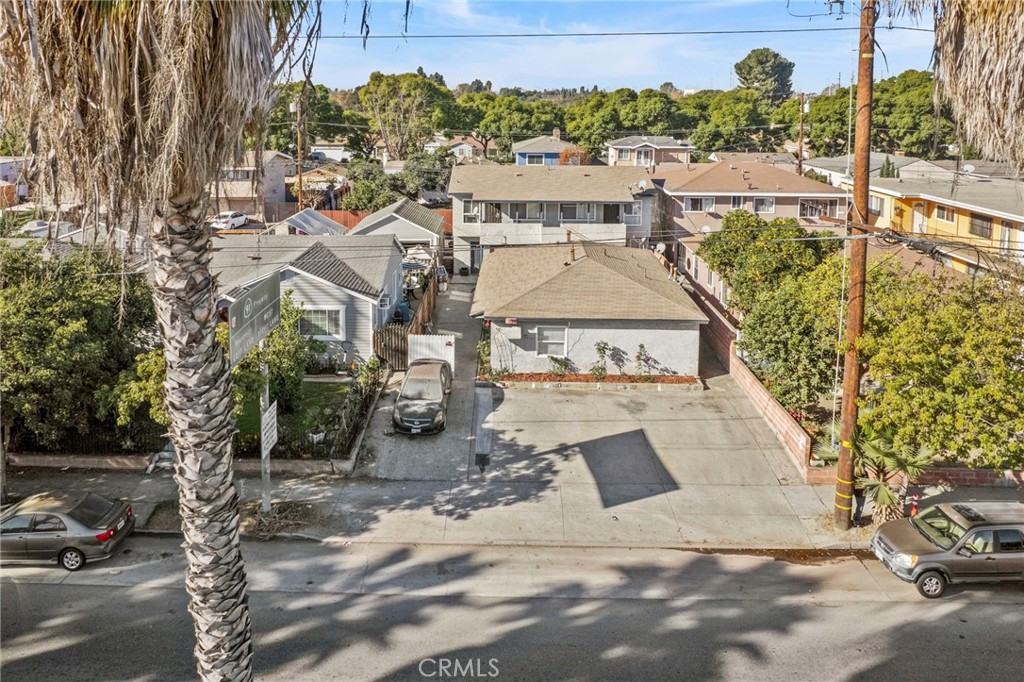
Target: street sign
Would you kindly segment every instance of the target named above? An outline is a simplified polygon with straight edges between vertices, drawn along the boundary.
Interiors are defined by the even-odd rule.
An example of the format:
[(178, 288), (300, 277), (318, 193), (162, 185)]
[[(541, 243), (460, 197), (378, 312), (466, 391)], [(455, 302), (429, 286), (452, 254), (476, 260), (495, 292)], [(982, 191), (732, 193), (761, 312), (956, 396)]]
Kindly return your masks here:
[(281, 316), (280, 295), (280, 274), (276, 272), (262, 281), (230, 305), (228, 314), (229, 322), (229, 350), (231, 363), (233, 367), (238, 365), (253, 347), (280, 323)]
[(277, 442), (278, 438), (277, 421), (277, 400), (269, 406), (269, 407), (261, 416), (261, 457), (265, 460), (269, 459), (270, 451)]

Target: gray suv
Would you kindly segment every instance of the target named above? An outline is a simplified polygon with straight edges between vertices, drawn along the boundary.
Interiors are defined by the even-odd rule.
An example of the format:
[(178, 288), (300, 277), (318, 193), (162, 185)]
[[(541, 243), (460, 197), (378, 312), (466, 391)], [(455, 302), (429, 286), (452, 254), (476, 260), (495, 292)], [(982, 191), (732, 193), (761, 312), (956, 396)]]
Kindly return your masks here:
[(873, 535), (871, 546), (874, 553), (890, 571), (903, 580), (915, 584), (920, 594), (927, 598), (940, 598), (949, 583), (1005, 581), (1024, 581), (1024, 504), (1013, 502), (972, 502), (941, 504), (925, 508), (917, 516), (883, 523)]

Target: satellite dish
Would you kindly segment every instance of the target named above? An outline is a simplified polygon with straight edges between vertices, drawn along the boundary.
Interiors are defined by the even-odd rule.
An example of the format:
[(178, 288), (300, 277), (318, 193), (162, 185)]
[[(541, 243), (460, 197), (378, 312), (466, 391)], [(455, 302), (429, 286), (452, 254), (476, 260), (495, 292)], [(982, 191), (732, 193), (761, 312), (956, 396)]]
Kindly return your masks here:
[(701, 228), (701, 233), (704, 234), (710, 234), (712, 230), (711, 230), (710, 226), (706, 225)]
[(658, 242), (655, 247), (655, 251), (660, 254), (664, 254), (667, 248), (665, 243), (663, 242)]
[(965, 164), (962, 168), (963, 172), (970, 174), (975, 172), (975, 166), (971, 164)]

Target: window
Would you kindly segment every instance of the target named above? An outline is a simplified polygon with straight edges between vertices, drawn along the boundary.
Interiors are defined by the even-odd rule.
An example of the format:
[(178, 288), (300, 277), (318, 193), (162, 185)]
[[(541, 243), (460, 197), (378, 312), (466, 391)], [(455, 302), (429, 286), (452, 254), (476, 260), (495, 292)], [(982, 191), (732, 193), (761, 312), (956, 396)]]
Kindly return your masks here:
[(587, 220), (589, 212), (589, 204), (560, 204), (560, 212), (562, 220), (577, 220), (582, 221)]
[(526, 154), (526, 165), (544, 165), (544, 158), (542, 154)]
[(714, 285), (714, 273), (709, 267), (707, 270), (707, 282), (709, 286), (713, 287)]
[(629, 225), (639, 225), (641, 222), (641, 202), (634, 202), (623, 204), (622, 208), (624, 217), (624, 222)]
[(955, 218), (955, 212), (952, 208), (940, 205), (936, 205), (936, 218), (939, 220), (950, 223), (954, 222)]
[(1024, 535), (1020, 530), (1014, 529), (1004, 529), (996, 531), (1000, 552), (1024, 552)]
[(775, 213), (775, 199), (770, 197), (755, 197), (753, 202), (754, 212), (759, 214), (762, 213)]
[(11, 518), (3, 522), (2, 526), (0, 526), (0, 534), (8, 534), (27, 533), (30, 525), (31, 516), (25, 515), (19, 515)]
[(463, 222), (469, 223), (470, 222), (479, 222), (479, 203), (471, 200), (467, 200), (463, 202)]
[(799, 203), (799, 216), (803, 218), (838, 217), (838, 207), (839, 203), (838, 199), (801, 199)]
[(731, 210), (736, 210), (743, 209), (745, 204), (744, 197), (740, 196), (731, 196)]
[(994, 552), (995, 545), (994, 542), (994, 532), (989, 530), (975, 532), (965, 543), (964, 548), (975, 554), (985, 554)]
[(538, 327), (536, 334), (537, 356), (549, 356), (564, 357), (566, 344), (566, 328), (558, 327)]
[(334, 309), (332, 310), (304, 310), (299, 323), (300, 334), (307, 336), (321, 337), (325, 336), (338, 337), (344, 337), (343, 331), (341, 310)]
[(532, 220), (539, 220), (544, 218), (544, 205), (541, 203), (526, 203), (526, 218)]
[(617, 151), (616, 158), (619, 160), (628, 160), (630, 157), (630, 149), (626, 148), (618, 148)]
[(33, 532), (48, 532), (65, 531), (66, 527), (59, 517), (49, 514), (36, 514), (34, 518), (33, 528)]
[(969, 232), (973, 235), (979, 236), (988, 239), (992, 237), (992, 219), (986, 216), (971, 213)]
[(713, 197), (686, 197), (684, 204), (684, 212), (702, 212), (709, 213), (713, 211), (715, 207), (715, 201)]
[(882, 215), (885, 209), (884, 199), (873, 195), (869, 195), (869, 214), (876, 215)]

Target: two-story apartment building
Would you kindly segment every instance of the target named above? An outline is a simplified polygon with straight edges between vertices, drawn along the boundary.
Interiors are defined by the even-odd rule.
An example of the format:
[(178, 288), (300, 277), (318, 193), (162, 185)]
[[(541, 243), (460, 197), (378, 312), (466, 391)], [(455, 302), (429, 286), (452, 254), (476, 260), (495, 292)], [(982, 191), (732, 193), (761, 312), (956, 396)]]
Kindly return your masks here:
[(448, 189), (453, 201), (454, 270), (478, 271), (483, 249), (492, 246), (552, 243), (572, 241), (593, 241), (624, 246), (646, 246), (651, 236), (664, 230), (669, 219), (661, 204), (650, 174), (641, 167), (572, 166), (468, 166), (454, 167)]
[[(932, 177), (950, 179), (954, 177), (953, 171), (929, 160), (902, 155), (870, 152), (869, 174), (871, 178), (880, 177), (881, 169), (887, 158), (902, 179), (918, 179)], [(852, 182), (854, 163), (852, 154), (833, 157), (817, 157), (803, 161), (804, 172), (811, 171), (827, 178), (832, 185), (839, 187)]]
[(607, 142), (607, 162), (609, 166), (640, 166), (652, 171), (660, 164), (669, 163), (689, 164), (692, 145), (687, 141), (678, 140), (667, 136), (643, 135), (634, 135)]
[(248, 215), (255, 216), (260, 214), (271, 215), (276, 204), (287, 202), (286, 178), (296, 173), (296, 164), (292, 157), (277, 151), (262, 151), (263, 177), (258, 184), (254, 181), (256, 170), (254, 151), (246, 152), (241, 162), (233, 167), (224, 169), (220, 172), (218, 181), (210, 185), (211, 210), (215, 212), (228, 211), (239, 211)]
[(990, 269), (998, 265), (993, 259), (999, 257), (1011, 259), (1024, 264), (1024, 183), (1007, 179), (988, 179), (960, 177), (955, 181), (891, 179), (871, 178), (869, 209), (874, 226), (914, 234), (925, 235), (962, 243), (966, 247), (953, 247), (937, 242), (947, 265), (961, 272), (973, 272), (977, 269)]
[(556, 128), (551, 135), (546, 135), (535, 137), (517, 142), (512, 145), (512, 152), (515, 158), (515, 165), (523, 166), (530, 165), (558, 165), (561, 153), (565, 150), (573, 150), (577, 148), (574, 144), (561, 139), (560, 131)]
[(720, 302), (726, 303), (727, 293), (719, 275), (708, 268), (695, 252), (704, 236), (720, 230), (726, 214), (735, 210), (745, 210), (768, 220), (779, 218), (794, 218), (807, 229), (839, 232), (843, 229), (821, 219), (845, 217), (847, 210), (846, 191), (765, 163), (734, 163), (723, 161), (709, 164), (695, 164), (654, 175), (654, 181), (669, 198), (676, 238), (680, 245), (677, 256), (677, 266), (688, 274), (691, 280)]

